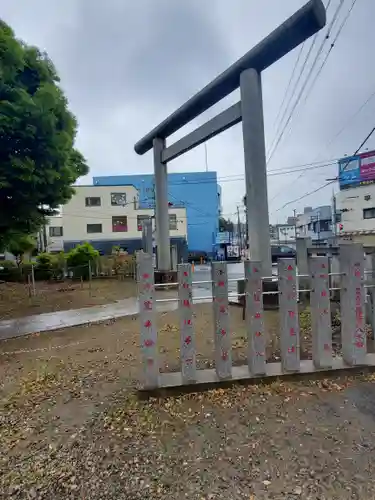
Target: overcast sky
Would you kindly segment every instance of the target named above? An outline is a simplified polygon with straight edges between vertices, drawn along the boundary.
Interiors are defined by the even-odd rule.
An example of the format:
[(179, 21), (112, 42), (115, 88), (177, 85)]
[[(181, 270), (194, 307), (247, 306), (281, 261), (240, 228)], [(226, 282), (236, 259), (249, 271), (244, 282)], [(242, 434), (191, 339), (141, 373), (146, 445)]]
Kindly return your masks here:
[[(90, 184), (93, 175), (100, 175), (152, 172), (152, 155), (137, 156), (132, 149), (135, 142), (304, 4), (305, 0), (123, 0), (63, 0), (0, 0), (0, 16), (13, 27), (18, 37), (47, 51), (56, 66), (72, 109), (79, 121), (78, 146), (86, 157), (90, 167), (90, 176), (83, 181)], [(340, 157), (354, 152), (375, 123), (375, 98), (351, 121), (351, 117), (375, 89), (375, 67), (373, 63), (375, 0), (358, 0), (312, 91), (297, 109), (268, 167), (269, 171)], [(268, 176), (268, 196), (272, 222), (283, 222), (287, 216), (307, 205), (330, 204), (332, 185), (311, 196), (280, 209), (283, 205), (324, 184), (325, 179), (337, 175), (337, 166), (328, 166), (308, 172)], [(241, 124), (207, 142), (209, 170), (216, 170), (222, 181), (224, 213), (234, 213), (245, 192)], [(263, 89), (266, 141), (268, 151), (276, 134), (274, 126), (298, 53), (297, 49), (263, 73)], [(169, 164), (169, 172), (198, 171), (205, 169), (205, 147), (201, 146)], [(238, 99), (237, 92), (174, 135), (171, 140), (180, 137)], [(345, 0), (332, 37), (353, 1)], [(341, 0), (332, 0), (328, 12), (329, 23)], [(315, 43), (314, 55), (326, 33), (326, 28)], [(305, 44), (300, 61), (302, 65), (311, 41)], [(375, 138), (366, 145), (375, 148)], [(345, 124), (345, 131), (335, 138)], [(322, 58), (330, 47), (327, 43)]]

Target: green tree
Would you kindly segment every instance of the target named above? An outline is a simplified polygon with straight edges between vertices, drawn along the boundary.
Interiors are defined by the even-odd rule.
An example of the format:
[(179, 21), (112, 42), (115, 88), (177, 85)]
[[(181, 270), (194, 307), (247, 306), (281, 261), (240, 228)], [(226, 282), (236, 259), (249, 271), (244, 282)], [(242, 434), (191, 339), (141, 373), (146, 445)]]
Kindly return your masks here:
[(86, 280), (89, 276), (89, 263), (92, 265), (99, 257), (99, 253), (90, 243), (86, 242), (78, 245), (70, 251), (67, 255), (67, 263), (69, 268), (73, 268), (73, 272), (75, 277), (82, 277)]
[(68, 201), (74, 192), (73, 184), (79, 177), (88, 173), (88, 168), (82, 155), (74, 146), (77, 129), (77, 123), (73, 114), (68, 110), (67, 101), (59, 84), (59, 79), (53, 64), (46, 54), (16, 39), (13, 30), (0, 19), (0, 247), (7, 247), (15, 234), (31, 234), (38, 230), (47, 215), (53, 214), (58, 207)]
[(220, 217), (219, 220), (219, 231), (221, 232), (230, 231), (228, 232), (232, 232), (234, 231), (234, 227), (233, 222), (228, 219), (223, 218), (225, 217)]
[(32, 236), (28, 235), (13, 235), (11, 240), (8, 245), (8, 249), (10, 253), (11, 253), (16, 257), (17, 265), (21, 265), (24, 255), (24, 254), (32, 252), (36, 247), (36, 241)]

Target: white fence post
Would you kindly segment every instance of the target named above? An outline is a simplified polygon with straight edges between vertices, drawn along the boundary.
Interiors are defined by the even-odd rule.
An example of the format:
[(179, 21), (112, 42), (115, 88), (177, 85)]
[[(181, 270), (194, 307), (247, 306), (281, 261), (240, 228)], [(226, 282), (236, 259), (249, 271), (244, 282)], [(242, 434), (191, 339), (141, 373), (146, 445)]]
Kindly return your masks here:
[(332, 367), (332, 335), (330, 305), (329, 278), (328, 274), (329, 266), (329, 259), (325, 256), (317, 256), (309, 258), (309, 268), (311, 276), (311, 290), (310, 294), (312, 337), (312, 356), (315, 367), (320, 368), (327, 368)]
[(362, 244), (349, 244), (340, 246), (340, 267), (343, 274), (341, 282), (341, 331), (343, 360), (350, 365), (364, 364), (367, 350), (366, 334), (364, 328), (365, 321), (364, 316), (365, 293), (364, 284), (364, 253)]
[(157, 388), (159, 385), (159, 366), (158, 357), (157, 336), (156, 321), (154, 309), (154, 272), (152, 260), (152, 256), (141, 251), (137, 255), (137, 262), (139, 306), (141, 327), (141, 349), (143, 376), (143, 387), (148, 389)]
[(191, 264), (178, 264), (178, 278), (179, 286), (178, 290), (179, 298), (180, 326), (180, 341), (181, 373), (183, 383), (191, 383), (196, 381), (196, 349), (195, 336), (193, 322), (193, 314), (192, 307), (193, 303), (192, 296), (192, 281)]
[(283, 370), (288, 371), (300, 371), (300, 341), (298, 315), (297, 292), (296, 265), (295, 259), (286, 258), (278, 260), (279, 293), (280, 331), (280, 336), (281, 358)]
[(244, 266), (245, 271), (246, 311), (246, 323), (248, 342), (248, 365), (250, 373), (254, 375), (266, 374), (266, 343), (264, 327), (262, 285), (261, 263), (253, 261), (245, 261)]
[(220, 379), (232, 378), (232, 372), (231, 336), (229, 318), (228, 284), (227, 265), (225, 262), (213, 262), (211, 267), (212, 275), (212, 289), (214, 316), (214, 325), (215, 365), (217, 377)]

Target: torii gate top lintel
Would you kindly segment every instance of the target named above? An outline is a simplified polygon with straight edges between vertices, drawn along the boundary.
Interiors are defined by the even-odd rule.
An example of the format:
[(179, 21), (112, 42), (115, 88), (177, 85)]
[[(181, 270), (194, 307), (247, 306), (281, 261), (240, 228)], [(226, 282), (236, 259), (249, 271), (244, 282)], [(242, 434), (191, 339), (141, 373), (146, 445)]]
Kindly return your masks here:
[(243, 56), (191, 98), (144, 137), (135, 144), (135, 152), (142, 155), (153, 148), (153, 139), (158, 138), (165, 139), (225, 97), (238, 88), (240, 84), (240, 74), (247, 69), (252, 68), (260, 72), (272, 65), (326, 25), (326, 10), (321, 0), (311, 0)]

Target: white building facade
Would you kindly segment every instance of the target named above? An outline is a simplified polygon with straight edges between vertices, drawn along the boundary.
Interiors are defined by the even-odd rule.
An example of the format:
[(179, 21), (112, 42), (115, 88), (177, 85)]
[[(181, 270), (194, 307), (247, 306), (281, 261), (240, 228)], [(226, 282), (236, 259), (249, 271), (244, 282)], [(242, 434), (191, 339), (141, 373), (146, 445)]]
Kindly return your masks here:
[(321, 245), (329, 244), (333, 237), (332, 224), (332, 207), (328, 205), (325, 205), (314, 208), (310, 207), (304, 207), (304, 213), (298, 215), (296, 221), (296, 231), (298, 237), (310, 238), (314, 244)]
[[(80, 243), (88, 241), (103, 254), (109, 254), (114, 246), (119, 246), (130, 253), (141, 248), (142, 244), (142, 223), (144, 219), (152, 218), (155, 232), (154, 217), (154, 210), (150, 208), (139, 208), (139, 194), (136, 188), (130, 184), (125, 186), (75, 186), (76, 193), (66, 205), (62, 206), (60, 214), (49, 218), (45, 233), (47, 250), (52, 252), (67, 251)], [(186, 209), (182, 207), (169, 206), (169, 213), (171, 245), (176, 245), (182, 249), (187, 244), (187, 222)]]
[(357, 186), (352, 188), (340, 190), (336, 196), (336, 233), (338, 238), (342, 241), (351, 241), (361, 243), (365, 246), (375, 246), (375, 184), (367, 184), (369, 185)]

